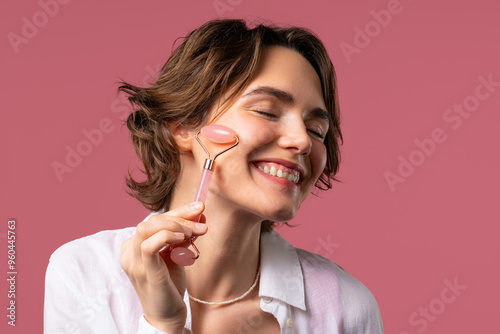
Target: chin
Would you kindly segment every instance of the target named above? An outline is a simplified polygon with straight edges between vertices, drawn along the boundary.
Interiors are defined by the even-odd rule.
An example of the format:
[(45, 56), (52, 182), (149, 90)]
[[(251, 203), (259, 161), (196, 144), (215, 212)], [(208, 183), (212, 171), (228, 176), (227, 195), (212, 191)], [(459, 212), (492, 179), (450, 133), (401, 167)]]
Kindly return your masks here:
[(293, 219), (296, 215), (298, 210), (296, 208), (288, 207), (284, 207), (277, 210), (275, 209), (270, 211), (266, 214), (264, 219), (279, 222), (285, 222)]
[(299, 205), (297, 198), (295, 200), (288, 198), (288, 199), (284, 196), (268, 196), (258, 201), (255, 201), (252, 206), (252, 211), (263, 220), (269, 220), (279, 222), (285, 222), (293, 219), (296, 215), (300, 207), (301, 201)]

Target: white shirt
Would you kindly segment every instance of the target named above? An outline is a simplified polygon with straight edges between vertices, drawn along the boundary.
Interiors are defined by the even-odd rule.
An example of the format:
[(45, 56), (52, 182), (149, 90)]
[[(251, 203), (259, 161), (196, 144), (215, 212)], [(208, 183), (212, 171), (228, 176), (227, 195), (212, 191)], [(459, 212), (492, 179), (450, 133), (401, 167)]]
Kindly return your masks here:
[[(371, 292), (362, 284), (338, 265), (319, 255), (294, 247), (276, 232), (261, 234), (260, 252), (261, 272), (259, 288), (260, 306), (263, 311), (273, 314), (279, 323), (282, 333), (371, 334), (383, 334), (383, 326), (378, 306)], [(135, 233), (135, 227), (118, 230), (104, 231), (64, 244), (52, 254), (46, 274), (44, 316), (44, 334), (102, 333), (165, 334), (152, 326), (144, 319), (142, 307), (133, 287), (120, 265), (121, 244)], [(184, 298), (188, 313), (184, 333), (191, 333), (191, 318), (189, 298), (186, 291)], [(246, 317), (240, 330), (246, 332), (244, 326), (249, 326)]]

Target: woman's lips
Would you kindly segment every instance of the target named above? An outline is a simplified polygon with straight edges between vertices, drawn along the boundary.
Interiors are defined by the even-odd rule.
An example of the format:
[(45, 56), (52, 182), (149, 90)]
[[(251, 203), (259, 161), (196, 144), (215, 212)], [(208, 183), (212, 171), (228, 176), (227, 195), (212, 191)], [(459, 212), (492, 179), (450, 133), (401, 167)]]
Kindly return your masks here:
[[(300, 174), (297, 170), (292, 170), (278, 164), (261, 161), (257, 163), (251, 163), (252, 167), (256, 169), (261, 175), (270, 180), (281, 185), (286, 187), (293, 188), (298, 187), (300, 183)], [(282, 168), (276, 168), (280, 166)]]

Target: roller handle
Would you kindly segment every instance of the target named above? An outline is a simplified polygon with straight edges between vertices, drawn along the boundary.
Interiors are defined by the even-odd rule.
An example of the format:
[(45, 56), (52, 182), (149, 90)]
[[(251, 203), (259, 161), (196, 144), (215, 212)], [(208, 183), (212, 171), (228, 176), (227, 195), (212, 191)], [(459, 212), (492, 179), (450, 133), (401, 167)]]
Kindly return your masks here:
[[(194, 201), (198, 201), (205, 202), (209, 187), (213, 174), (213, 170), (205, 169), (203, 169), (201, 176), (199, 185), (196, 194)], [(201, 218), (201, 213), (199, 216), (195, 217), (194, 221), (199, 222)]]
[[(195, 259), (197, 258), (193, 252), (186, 247), (176, 245), (172, 245), (170, 258), (171, 257), (172, 261), (179, 265), (188, 266), (194, 264)], [(205, 202), (206, 197), (208, 193), (209, 186), (213, 175), (213, 170), (204, 168), (201, 176), (200, 181), (195, 197), (195, 201), (200, 201)], [(197, 237), (192, 237), (188, 238), (189, 242), (195, 247), (193, 242)], [(193, 219), (193, 221), (198, 222), (201, 220), (201, 214)]]

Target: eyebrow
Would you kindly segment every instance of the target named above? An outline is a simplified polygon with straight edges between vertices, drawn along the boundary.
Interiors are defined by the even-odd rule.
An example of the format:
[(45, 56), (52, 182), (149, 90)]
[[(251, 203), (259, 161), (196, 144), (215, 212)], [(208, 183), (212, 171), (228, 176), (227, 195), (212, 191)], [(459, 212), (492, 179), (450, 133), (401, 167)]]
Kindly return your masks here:
[[(254, 95), (270, 95), (275, 97), (279, 100), (283, 102), (288, 105), (293, 105), (295, 102), (293, 95), (288, 92), (273, 87), (267, 86), (260, 86), (241, 96), (244, 98)], [(331, 120), (330, 114), (325, 110), (318, 107), (311, 110), (310, 115), (314, 118), (320, 118), (330, 122)]]

